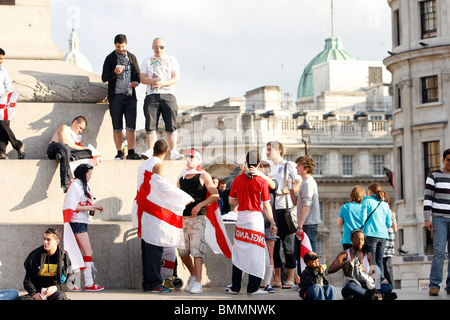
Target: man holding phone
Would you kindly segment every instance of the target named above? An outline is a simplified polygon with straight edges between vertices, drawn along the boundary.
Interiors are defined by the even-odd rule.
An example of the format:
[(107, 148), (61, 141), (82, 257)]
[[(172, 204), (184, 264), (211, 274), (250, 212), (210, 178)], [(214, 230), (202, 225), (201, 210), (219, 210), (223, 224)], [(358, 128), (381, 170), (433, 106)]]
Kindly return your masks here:
[(112, 120), (114, 142), (117, 150), (117, 154), (114, 160), (121, 160), (125, 158), (122, 150), (123, 124), (123, 117), (125, 117), (126, 133), (126, 137), (128, 145), (128, 154), (126, 159), (138, 160), (142, 158), (135, 151), (137, 107), (136, 87), (140, 84), (140, 69), (136, 57), (127, 50), (127, 37), (123, 34), (117, 34), (114, 40), (115, 50), (107, 56), (104, 62), (102, 74), (102, 81), (108, 82), (108, 93), (109, 109)]

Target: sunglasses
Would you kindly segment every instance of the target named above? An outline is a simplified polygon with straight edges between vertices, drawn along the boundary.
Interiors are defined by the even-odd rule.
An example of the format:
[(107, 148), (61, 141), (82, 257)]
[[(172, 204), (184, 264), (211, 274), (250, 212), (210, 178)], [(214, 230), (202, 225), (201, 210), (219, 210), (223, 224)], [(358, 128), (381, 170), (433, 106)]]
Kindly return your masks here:
[(49, 227), (46, 231), (45, 233), (49, 233), (49, 232), (56, 235), (59, 239), (60, 237), (58, 231), (52, 227)]

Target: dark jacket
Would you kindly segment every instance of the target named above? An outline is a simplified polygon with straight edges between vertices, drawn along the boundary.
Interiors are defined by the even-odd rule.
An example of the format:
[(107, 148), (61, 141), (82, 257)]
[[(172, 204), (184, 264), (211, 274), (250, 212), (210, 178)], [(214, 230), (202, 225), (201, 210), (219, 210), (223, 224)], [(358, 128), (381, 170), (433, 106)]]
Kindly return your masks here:
[[(43, 282), (45, 277), (39, 275), (40, 271), (41, 271), (49, 256), (46, 250), (41, 246), (30, 253), (26, 259), (24, 265), (26, 272), (23, 284), (24, 284), (24, 288), (31, 296), (38, 292), (40, 292), (43, 287), (48, 287), (48, 283)], [(55, 285), (59, 291), (68, 291), (73, 289), (75, 280), (72, 270), (71, 262), (67, 252), (65, 251), (58, 245), (58, 249), (55, 253), (58, 262), (58, 266), (56, 280), (50, 285)]]
[[(103, 66), (102, 77), (102, 82), (108, 82), (108, 101), (110, 102), (114, 99), (115, 95), (116, 74), (115, 74), (114, 70), (117, 64), (117, 60), (116, 51), (111, 52), (105, 59)], [(131, 68), (131, 81), (134, 82), (140, 83), (140, 69), (136, 57), (131, 53), (127, 51), (127, 55), (130, 62)], [(133, 96), (137, 101), (136, 91), (135, 88), (132, 88)]]
[(302, 273), (301, 273), (300, 278), (300, 282), (299, 286), (300, 288), (299, 294), (302, 299), (304, 299), (306, 295), (306, 290), (313, 285), (316, 284), (328, 285), (328, 281), (325, 279), (324, 275), (320, 273), (316, 270), (308, 266), (307, 265)]

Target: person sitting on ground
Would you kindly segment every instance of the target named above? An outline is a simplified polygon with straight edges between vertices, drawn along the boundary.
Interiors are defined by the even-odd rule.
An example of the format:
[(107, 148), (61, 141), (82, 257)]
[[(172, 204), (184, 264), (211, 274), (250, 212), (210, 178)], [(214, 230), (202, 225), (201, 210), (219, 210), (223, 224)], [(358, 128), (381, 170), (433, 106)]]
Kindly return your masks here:
[(299, 290), (299, 294), (302, 299), (307, 300), (336, 300), (336, 295), (334, 287), (330, 284), (324, 276), (326, 266), (320, 264), (319, 260), (320, 256), (318, 256), (314, 251), (310, 251), (304, 254), (303, 259), (306, 265), (305, 269), (303, 271), (300, 276)]
[(397, 295), (392, 290), (392, 285), (388, 283), (381, 283), (379, 289), (375, 289), (375, 281), (374, 277), (376, 266), (365, 242), (365, 235), (361, 229), (354, 229), (351, 233), (352, 248), (342, 251), (328, 268), (328, 273), (330, 274), (335, 272), (342, 268), (344, 272), (344, 285), (341, 291), (342, 296), (346, 299), (359, 299), (380, 300), (384, 299), (391, 300), (396, 299)]
[(59, 232), (51, 226), (44, 232), (43, 245), (32, 251), (26, 259), (24, 265), (26, 272), (23, 284), (27, 294), (19, 297), (19, 300), (68, 300), (65, 291), (69, 291), (73, 288), (75, 281), (72, 271), (71, 261), (67, 252), (63, 250), (59, 244), (61, 237)]
[[(15, 300), (18, 298), (19, 294), (18, 295), (18, 290), (14, 289), (3, 289), (5, 290), (0, 290), (0, 300)], [(0, 274), (0, 280), (2, 276), (2, 275), (1, 271)], [(0, 262), (0, 267), (2, 264), (0, 260)]]

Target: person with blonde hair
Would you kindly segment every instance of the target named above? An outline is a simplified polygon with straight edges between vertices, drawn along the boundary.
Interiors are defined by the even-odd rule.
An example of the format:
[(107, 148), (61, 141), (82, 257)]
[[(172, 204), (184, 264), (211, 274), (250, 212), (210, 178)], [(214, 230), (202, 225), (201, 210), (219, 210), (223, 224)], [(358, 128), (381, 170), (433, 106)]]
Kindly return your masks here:
[(386, 202), (385, 193), (381, 188), (380, 183), (372, 183), (368, 188), (368, 196), (363, 199), (361, 211), (364, 223), (361, 227), (366, 236), (366, 242), (376, 264), (380, 270), (381, 279), (384, 280), (384, 275), (383, 260), (386, 240), (389, 239), (388, 229), (392, 224), (391, 214), (389, 204)]
[(366, 195), (365, 191), (363, 187), (359, 185), (353, 187), (350, 193), (350, 202), (345, 203), (341, 208), (337, 221), (337, 225), (339, 226), (343, 225), (343, 233), (341, 243), (343, 245), (343, 249), (345, 250), (351, 247), (352, 243), (350, 237), (351, 232), (355, 229), (358, 229), (363, 223), (361, 212), (362, 200)]

